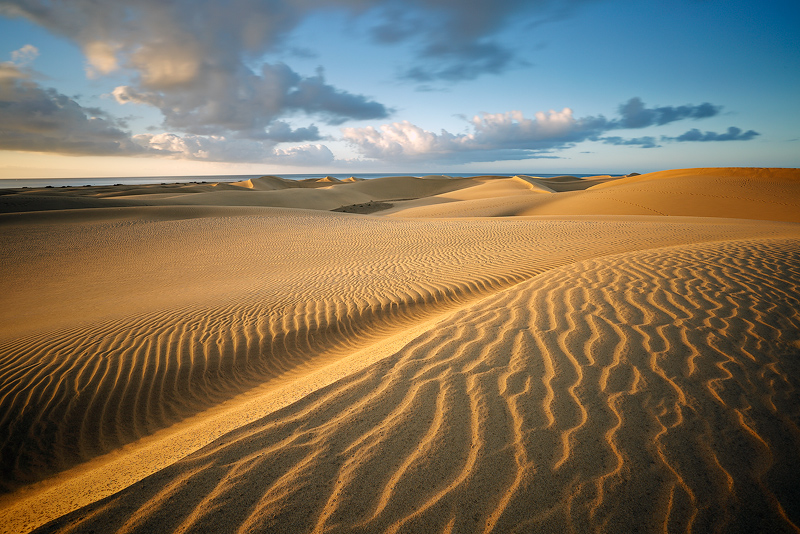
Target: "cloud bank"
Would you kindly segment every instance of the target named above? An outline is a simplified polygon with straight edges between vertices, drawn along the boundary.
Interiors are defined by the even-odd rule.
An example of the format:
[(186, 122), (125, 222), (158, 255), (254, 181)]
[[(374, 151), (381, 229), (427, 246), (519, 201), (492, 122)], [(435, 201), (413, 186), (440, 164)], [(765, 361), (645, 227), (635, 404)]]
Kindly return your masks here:
[(139, 155), (146, 149), (133, 142), (128, 132), (124, 131), (124, 123), (114, 119), (100, 109), (83, 107), (75, 100), (52, 89), (42, 88), (13, 62), (0, 63), (0, 149), (41, 152), (53, 152), (76, 155)]
[[(88, 76), (100, 77), (122, 69), (132, 74), (132, 82), (113, 91), (119, 102), (146, 104), (158, 108), (164, 116), (164, 128), (196, 135), (214, 135), (223, 133), (254, 140), (272, 139), (271, 124), (288, 115), (307, 114), (333, 125), (352, 120), (387, 119), (391, 110), (378, 101), (327, 84), (321, 71), (314, 76), (302, 76), (283, 63), (266, 64), (250, 68), (265, 52), (280, 50), (294, 29), (311, 16), (333, 10), (358, 19), (372, 29), (368, 33), (377, 44), (393, 45), (404, 43), (416, 51), (414, 64), (405, 69), (403, 76), (420, 81), (471, 79), (486, 73), (499, 74), (519, 62), (512, 50), (498, 42), (498, 34), (513, 22), (545, 19), (555, 11), (562, 12), (580, 1), (556, 2), (548, 0), (402, 0), (307, 0), (300, 2), (276, 2), (260, 0), (229, 0), (225, 2), (200, 2), (193, 0), (138, 0), (134, 2), (98, 2), (94, 0), (0, 0), (0, 15), (24, 17), (78, 44), (86, 55)], [(305, 142), (318, 140), (311, 129), (298, 130), (289, 137), (296, 140), (306, 133)]]
[[(609, 120), (601, 115), (576, 118), (570, 108), (536, 113), (534, 118), (526, 118), (518, 111), (495, 114), (484, 113), (469, 120), (471, 133), (453, 134), (444, 130), (439, 133), (431, 132), (405, 121), (386, 124), (378, 128), (342, 128), (343, 138), (358, 150), (366, 158), (391, 161), (408, 160), (436, 160), (455, 163), (470, 161), (493, 161), (550, 157), (553, 152), (563, 150), (585, 141), (597, 141), (614, 145), (654, 148), (658, 146), (654, 136), (646, 136), (627, 139), (619, 136), (602, 136), (609, 131), (659, 126), (682, 120), (700, 120), (718, 115), (723, 107), (707, 103), (695, 105), (647, 107), (640, 98), (634, 97), (618, 107), (618, 117)], [(702, 133), (695, 129), (675, 138), (662, 136), (661, 141), (701, 141), (750, 140), (759, 134), (751, 130), (743, 133), (739, 128), (731, 127), (726, 134)]]
[[(0, 15), (24, 17), (79, 44), (86, 56), (88, 76), (97, 77), (121, 70), (131, 75), (131, 83), (116, 88), (114, 94), (119, 102), (145, 104), (158, 108), (164, 116), (163, 128), (198, 135), (230, 134), (244, 139), (284, 141), (286, 135), (281, 126), (278, 137), (273, 138), (273, 123), (288, 115), (306, 114), (330, 124), (340, 124), (346, 121), (388, 118), (390, 109), (368, 97), (337, 88), (327, 83), (321, 70), (313, 76), (302, 76), (283, 63), (264, 64), (252, 69), (249, 62), (277, 46), (310, 11), (338, 2), (267, 2), (256, 0), (232, 0), (228, 2), (196, 2), (192, 0), (140, 0), (136, 2), (98, 2), (91, 0), (65, 0), (58, 2), (30, 0), (2, 0), (0, 4)], [(288, 136), (294, 141), (314, 141), (320, 138), (314, 127), (306, 126)], [(356, 11), (365, 9), (361, 2), (342, 2), (343, 7)]]
[[(125, 121), (113, 118), (101, 109), (83, 106), (78, 101), (51, 88), (44, 88), (31, 79), (31, 75), (12, 62), (0, 63), (0, 150), (56, 153), (79, 156), (151, 156), (210, 161), (267, 162), (294, 165), (320, 165), (330, 163), (334, 156), (327, 147), (316, 144), (283, 149), (275, 147), (277, 140), (293, 141), (320, 137), (315, 128), (293, 130), (285, 123), (278, 121), (270, 126), (268, 138), (260, 140), (240, 139), (223, 136), (176, 135), (172, 133), (131, 135)], [(16, 59), (27, 60), (27, 56), (11, 54)]]

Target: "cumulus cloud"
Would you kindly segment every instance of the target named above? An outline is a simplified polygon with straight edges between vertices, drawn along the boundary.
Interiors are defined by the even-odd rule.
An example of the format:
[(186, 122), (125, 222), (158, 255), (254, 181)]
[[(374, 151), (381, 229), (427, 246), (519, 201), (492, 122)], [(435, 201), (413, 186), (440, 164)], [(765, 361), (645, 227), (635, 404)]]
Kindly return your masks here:
[(159, 134), (141, 134), (133, 136), (133, 141), (148, 152), (175, 159), (185, 159), (203, 161), (249, 162), (264, 162), (293, 165), (322, 165), (331, 163), (335, 157), (327, 147), (319, 144), (298, 146), (285, 149), (277, 148), (269, 142), (228, 138), (224, 136), (215, 136), (179, 135), (171, 133), (161, 133)]
[(194, 0), (138, 0), (134, 2), (98, 2), (94, 0), (1, 0), (0, 15), (21, 16), (76, 42), (85, 53), (87, 76), (94, 78), (121, 70), (133, 73), (133, 80), (119, 90), (141, 95), (137, 102), (158, 107), (165, 117), (164, 127), (195, 134), (227, 130), (239, 136), (260, 140), (272, 121), (305, 112), (333, 125), (351, 120), (386, 119), (392, 110), (375, 100), (327, 84), (321, 75), (304, 77), (281, 63), (251, 69), (254, 60), (269, 51), (286, 51), (287, 37), (309, 16), (336, 9), (372, 27), (370, 35), (377, 43), (402, 44), (415, 52), (412, 64), (402, 67), (402, 76), (419, 82), (468, 80), (489, 73), (497, 74), (522, 63), (512, 46), (503, 45), (500, 33), (511, 26), (551, 19), (554, 12), (562, 13), (586, 0), (459, 0), (305, 0), (301, 2), (278, 2), (259, 0), (229, 0), (225, 2), (198, 2)]
[[(261, 65), (258, 69), (250, 68), (251, 60), (279, 46), (284, 37), (312, 10), (334, 5), (358, 11), (364, 8), (359, 1), (264, 2), (260, 0), (232, 0), (228, 2), (196, 2), (192, 0), (142, 0), (135, 2), (97, 2), (93, 0), (66, 0), (59, 2), (36, 0), (4, 0), (0, 5), (0, 14), (25, 17), (76, 42), (85, 52), (88, 76), (97, 77), (122, 69), (132, 76), (131, 82), (113, 91), (119, 102), (144, 104), (157, 107), (164, 115), (164, 128), (199, 135), (233, 134), (238, 137), (260, 140), (269, 139), (272, 123), (289, 115), (309, 114), (331, 124), (340, 124), (348, 120), (388, 118), (389, 108), (363, 95), (354, 94), (327, 84), (321, 71), (312, 76), (302, 76), (283, 63)], [(318, 138), (314, 128), (300, 128), (292, 135), (294, 140), (304, 131), (309, 132), (308, 142)]]
[(213, 71), (202, 72), (203, 82), (189, 90), (152, 90), (128, 86), (117, 87), (112, 93), (119, 103), (147, 104), (159, 108), (165, 118), (164, 127), (198, 135), (214, 135), (224, 131), (236, 132), (237, 136), (253, 139), (271, 139), (277, 141), (314, 141), (320, 138), (316, 127), (299, 128), (288, 136), (285, 123), (276, 125), (283, 114), (294, 112), (303, 112), (314, 114), (331, 124), (339, 124), (348, 119), (366, 119), (387, 117), (388, 111), (384, 106), (365, 97), (338, 90), (325, 82), (322, 71), (311, 77), (302, 77), (283, 64), (264, 64), (258, 74), (244, 68), (236, 77), (226, 76)]
[(745, 132), (740, 128), (732, 126), (728, 128), (727, 132), (722, 134), (710, 131), (704, 133), (697, 129), (692, 129), (676, 137), (661, 137), (665, 140), (685, 142), (732, 141), (746, 141), (752, 139), (761, 134), (753, 130), (749, 130)]
[[(469, 118), (470, 133), (453, 134), (445, 130), (435, 133), (405, 121), (386, 124), (378, 128), (342, 128), (343, 138), (367, 158), (386, 160), (437, 160), (455, 162), (538, 158), (571, 147), (583, 141), (597, 141), (613, 145), (655, 148), (659, 146), (653, 136), (629, 138), (602, 135), (615, 130), (647, 127), (688, 119), (700, 119), (716, 115), (721, 108), (711, 104), (672, 106), (649, 108), (637, 97), (619, 107), (619, 117), (608, 119), (601, 115), (576, 118), (570, 108), (536, 113), (533, 118), (527, 118), (519, 111), (493, 114), (485, 113)], [(696, 129), (676, 138), (661, 137), (662, 141), (748, 140), (759, 134), (753, 131), (743, 132), (737, 128), (730, 128), (727, 134), (701, 133)]]
[(344, 139), (369, 158), (394, 160), (403, 159), (437, 159), (453, 161), (491, 161), (540, 157), (556, 149), (562, 149), (597, 135), (608, 127), (608, 121), (602, 117), (575, 118), (571, 109), (565, 108), (560, 111), (538, 112), (533, 119), (526, 118), (518, 111), (494, 114), (485, 113), (469, 119), (473, 132), (466, 134), (453, 134), (444, 130), (439, 133), (430, 132), (406, 121), (383, 125), (379, 128), (346, 128), (342, 129)]
[(179, 135), (172, 133), (131, 135), (124, 122), (97, 108), (84, 106), (75, 100), (53, 89), (41, 87), (13, 62), (0, 63), (0, 150), (59, 153), (69, 155), (150, 156), (211, 161), (262, 162), (303, 165), (323, 165), (333, 161), (333, 155), (325, 145), (304, 145), (285, 149), (276, 147), (276, 143), (320, 138), (316, 127), (293, 129), (285, 122), (276, 121), (271, 124), (266, 138), (261, 140), (243, 139), (221, 136)]
[(124, 123), (116, 120), (97, 108), (84, 107), (75, 100), (52, 89), (43, 88), (33, 81), (12, 62), (0, 63), (0, 150), (9, 150), (58, 153), (80, 155), (138, 155), (146, 150), (132, 141), (128, 132), (123, 130)]

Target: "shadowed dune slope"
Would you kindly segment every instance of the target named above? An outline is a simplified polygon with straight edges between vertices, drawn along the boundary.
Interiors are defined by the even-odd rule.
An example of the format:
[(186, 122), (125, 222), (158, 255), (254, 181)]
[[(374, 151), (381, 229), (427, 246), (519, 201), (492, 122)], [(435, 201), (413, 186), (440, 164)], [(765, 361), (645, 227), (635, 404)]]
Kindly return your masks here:
[(795, 225), (726, 223), (710, 226), (690, 220), (544, 221), (527, 220), (407, 221), (307, 211), (273, 209), (220, 212), (214, 217), (167, 219), (191, 212), (153, 208), (130, 213), (141, 218), (87, 219), (82, 212), (23, 214), (4, 217), (4, 232), (0, 233), (0, 259), (4, 273), (0, 285), (4, 305), (0, 310), (0, 428), (4, 489), (9, 490), (112, 450), (270, 380), (314, 368), (421, 320), (564, 264), (601, 255), (665, 245), (743, 237), (795, 235)]
[(715, 168), (665, 171), (611, 180), (582, 190), (569, 190), (549, 195), (525, 195), (519, 194), (496, 198), (474, 198), (465, 202), (434, 205), (420, 205), (396, 206), (391, 215), (395, 217), (459, 217), (540, 215), (549, 216), (601, 215), (656, 215), (741, 218), (800, 222), (800, 169)]
[(564, 265), (466, 306), (392, 356), (312, 394), (293, 405), (227, 435), (189, 457), (111, 497), (54, 521), (36, 532), (532, 532), (654, 532), (797, 532), (800, 521), (800, 456), (800, 268), (800, 247), (796, 239), (743, 239), (630, 252)]

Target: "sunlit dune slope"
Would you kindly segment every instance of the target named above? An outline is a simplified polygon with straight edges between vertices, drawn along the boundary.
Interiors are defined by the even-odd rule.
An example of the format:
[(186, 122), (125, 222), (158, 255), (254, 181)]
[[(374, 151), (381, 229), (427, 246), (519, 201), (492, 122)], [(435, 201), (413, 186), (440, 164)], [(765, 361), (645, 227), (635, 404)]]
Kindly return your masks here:
[(390, 357), (233, 433), (120, 493), (49, 524), (36, 532), (274, 532), (528, 532), (600, 531), (795, 532), (800, 521), (799, 457), (800, 317), (800, 248), (796, 239), (746, 239), (630, 252), (568, 264), (496, 293), (461, 310)]
[(134, 210), (135, 219), (87, 220), (78, 212), (7, 215), (0, 243), (4, 273), (0, 286), (5, 304), (0, 314), (4, 328), (0, 340), (0, 426), (4, 440), (3, 469), (13, 475), (3, 483), (8, 488), (65, 468), (141, 437), (271, 378), (347, 352), (430, 315), (566, 263), (605, 254), (666, 244), (688, 243), (749, 235), (784, 235), (792, 226), (725, 224), (709, 227), (687, 222), (638, 221), (400, 221), (297, 210), (231, 211), (228, 216), (184, 218), (196, 214), (183, 208)]
[(537, 215), (554, 216), (596, 215), (650, 215), (726, 217), (800, 222), (800, 169), (786, 169), (720, 168), (716, 169), (690, 169), (659, 172), (611, 180), (591, 186), (584, 190), (565, 190), (556, 194), (515, 194), (499, 197), (493, 195), (482, 198), (477, 196), (462, 203), (445, 203), (435, 205), (431, 198), (424, 202), (429, 205), (396, 205), (390, 215), (397, 217), (448, 217)]
[[(471, 532), (586, 531), (799, 532), (800, 515), (800, 171), (793, 169), (687, 169), (624, 177), (389, 177), (372, 180), (287, 180), (273, 175), (242, 182), (0, 190), (0, 532), (250, 532)], [(384, 210), (367, 216), (333, 211)]]

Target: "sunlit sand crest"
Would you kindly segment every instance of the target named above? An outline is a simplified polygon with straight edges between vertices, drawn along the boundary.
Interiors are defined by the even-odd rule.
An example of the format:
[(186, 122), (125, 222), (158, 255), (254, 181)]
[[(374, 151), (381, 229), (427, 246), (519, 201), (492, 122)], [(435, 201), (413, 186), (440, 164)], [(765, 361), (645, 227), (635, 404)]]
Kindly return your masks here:
[[(274, 176), (235, 184), (83, 188), (79, 191), (16, 191), (0, 197), (4, 308), (0, 350), (0, 397), (5, 489), (0, 523), (7, 532), (44, 531), (227, 531), (346, 532), (567, 530), (745, 530), (796, 531), (800, 513), (793, 475), (799, 471), (798, 354), (800, 176), (793, 170), (692, 169), (623, 178), (439, 177), (293, 183)], [(373, 202), (391, 206), (370, 216), (326, 211)], [(115, 465), (128, 467), (108, 480)]]

